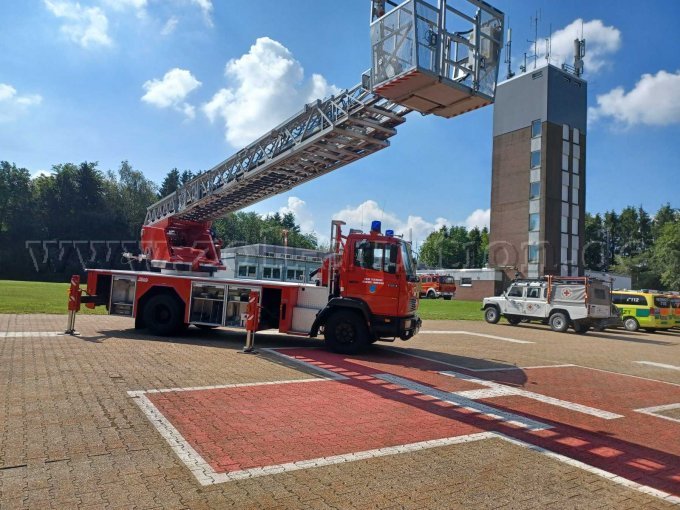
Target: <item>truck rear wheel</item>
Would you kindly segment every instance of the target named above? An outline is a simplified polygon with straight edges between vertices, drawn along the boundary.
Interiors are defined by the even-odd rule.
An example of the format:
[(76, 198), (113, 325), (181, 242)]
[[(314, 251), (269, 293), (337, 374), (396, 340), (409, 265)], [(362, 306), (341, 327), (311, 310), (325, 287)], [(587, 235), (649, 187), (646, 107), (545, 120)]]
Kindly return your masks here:
[(428, 300), (429, 299), (436, 299), (437, 297), (435, 291), (431, 290), (429, 291), (428, 291), (426, 296)]
[(587, 333), (590, 329), (590, 325), (581, 323), (576, 321), (575, 321), (573, 325), (573, 328), (576, 333), (582, 335)]
[(556, 312), (550, 317), (549, 322), (551, 329), (556, 332), (565, 332), (568, 328), (569, 322), (565, 314), (560, 312)]
[(356, 354), (363, 348), (368, 345), (368, 330), (362, 318), (356, 313), (346, 310), (339, 310), (332, 314), (328, 319), (324, 327), (324, 334), (325, 340), (329, 348), (334, 352), (344, 354)]
[(167, 294), (158, 294), (152, 297), (144, 306), (143, 313), (144, 323), (153, 334), (161, 336), (167, 336), (175, 334), (180, 331), (183, 325), (182, 308), (177, 299)]
[(509, 315), (511, 316), (506, 316), (506, 320), (507, 320), (509, 324), (513, 325), (517, 325), (521, 323), (522, 319), (522, 317), (520, 316), (515, 316)]
[(500, 313), (497, 307), (493, 306), (489, 306), (491, 307), (486, 308), (484, 312), (484, 317), (487, 323), (494, 324), (498, 323), (500, 319)]

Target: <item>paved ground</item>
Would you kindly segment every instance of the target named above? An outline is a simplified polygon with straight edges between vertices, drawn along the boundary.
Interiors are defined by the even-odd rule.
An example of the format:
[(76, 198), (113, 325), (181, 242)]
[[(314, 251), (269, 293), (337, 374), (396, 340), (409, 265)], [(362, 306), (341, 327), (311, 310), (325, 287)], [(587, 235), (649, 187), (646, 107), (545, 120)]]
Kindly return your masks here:
[(425, 322), (425, 331), (410, 342), (382, 345), (358, 357), (338, 356), (317, 348), (320, 343), (276, 335), (258, 335), (259, 357), (239, 354), (243, 336), (223, 331), (206, 333), (191, 329), (182, 339), (161, 340), (133, 331), (131, 320), (101, 316), (79, 316), (80, 338), (56, 336), (66, 317), (1, 315), (0, 320), (0, 508), (228, 508), (547, 508), (671, 508), (680, 490), (680, 332), (654, 333), (555, 334), (543, 327), (447, 321)]

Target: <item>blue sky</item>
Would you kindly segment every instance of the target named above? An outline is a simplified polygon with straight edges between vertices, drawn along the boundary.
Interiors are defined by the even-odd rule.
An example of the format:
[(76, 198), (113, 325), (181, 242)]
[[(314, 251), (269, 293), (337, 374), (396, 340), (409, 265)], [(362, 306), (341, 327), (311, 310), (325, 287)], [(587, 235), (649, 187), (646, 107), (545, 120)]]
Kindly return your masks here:
[[(273, 127), (315, 94), (353, 86), (369, 64), (369, 0), (324, 1), (312, 0), (81, 0), (28, 0), (20, 2), (1, 2), (0, 61), (0, 158), (37, 172), (58, 163), (97, 160), (102, 170), (115, 169), (124, 158), (158, 183), (170, 168), (206, 170), (233, 153), (253, 134)], [(591, 112), (587, 153), (587, 209), (593, 213), (637, 204), (653, 211), (666, 202), (679, 207), (680, 113), (679, 1), (617, 2), (610, 1), (534, 2), (499, 0), (491, 3), (509, 15), (513, 33), (513, 56), (516, 69), (533, 36), (529, 18), (540, 9), (539, 37), (546, 37), (553, 26), (553, 55), (568, 51), (574, 29), (583, 19), (588, 47), (586, 66)], [(412, 228), (417, 239), (441, 224), (482, 224), (489, 219), (492, 108), (488, 107), (450, 120), (411, 114), (388, 149), (253, 207), (260, 213), (293, 209), (305, 227), (326, 234), (332, 217), (343, 217), (355, 224), (381, 218), (398, 229)]]

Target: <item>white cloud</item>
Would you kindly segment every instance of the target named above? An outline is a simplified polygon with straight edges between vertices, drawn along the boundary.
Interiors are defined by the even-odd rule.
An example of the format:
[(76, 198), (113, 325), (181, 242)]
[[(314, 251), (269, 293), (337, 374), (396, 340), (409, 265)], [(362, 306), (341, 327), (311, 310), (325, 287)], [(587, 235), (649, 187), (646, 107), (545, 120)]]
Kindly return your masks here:
[(190, 0), (191, 3), (196, 5), (200, 8), (202, 12), (207, 25), (209, 26), (213, 26), (212, 18), (212, 14), (213, 8), (212, 0)]
[(680, 122), (680, 70), (673, 73), (662, 70), (655, 75), (649, 74), (643, 74), (632, 90), (626, 93), (623, 87), (617, 87), (605, 94), (597, 96), (597, 106), (589, 108), (589, 122), (594, 122), (600, 118), (611, 117), (616, 121), (629, 126), (640, 124), (662, 126)]
[(35, 179), (41, 177), (49, 177), (53, 175), (55, 175), (50, 171), (49, 171), (42, 169), (44, 170), (38, 170), (31, 174), (31, 179)]
[(98, 7), (82, 7), (79, 2), (74, 2), (58, 0), (44, 0), (45, 7), (57, 18), (61, 18), (65, 21), (60, 28), (61, 32), (68, 38), (75, 43), (85, 48), (97, 46), (110, 46), (112, 41), (108, 34), (108, 19), (104, 12)]
[(463, 223), (463, 226), (467, 227), (468, 229), (477, 228), (481, 229), (485, 227), (488, 229), (490, 224), (490, 209), (475, 209), (466, 219)]
[(308, 209), (305, 201), (297, 197), (289, 196), (287, 201), (287, 205), (280, 208), (278, 213), (282, 214), (293, 213), (296, 219), (296, 222), (304, 233), (311, 233), (315, 232), (314, 217)]
[(225, 124), (225, 139), (233, 146), (239, 148), (254, 140), (302, 108), (305, 103), (339, 92), (339, 88), (328, 84), (323, 76), (315, 74), (309, 79), (305, 80), (303, 67), (293, 56), (289, 50), (280, 43), (267, 37), (263, 37), (256, 40), (247, 53), (226, 63), (225, 74), (231, 86), (218, 91), (209, 102), (203, 105), (203, 111), (212, 122), (221, 117)]
[(395, 213), (386, 211), (378, 205), (376, 201), (372, 200), (368, 200), (355, 207), (348, 206), (334, 214), (332, 218), (344, 221), (352, 228), (360, 228), (363, 226), (364, 230), (368, 230), (372, 221), (377, 220), (381, 221), (384, 229), (393, 229), (397, 235), (403, 235), (407, 239), (412, 238), (413, 241), (423, 241), (429, 233), (446, 225), (451, 225), (451, 222), (445, 218), (441, 217), (436, 218), (433, 222), (426, 220), (420, 216), (409, 215), (406, 219), (400, 218)]
[(146, 7), (148, 3), (148, 0), (104, 0), (104, 4), (112, 8), (113, 10), (120, 11), (131, 8), (139, 11), (143, 11)]
[(189, 70), (174, 68), (165, 74), (163, 78), (150, 80), (144, 83), (143, 87), (146, 91), (141, 100), (159, 108), (166, 108), (170, 107), (185, 114), (188, 118), (194, 118), (195, 114), (195, 107), (184, 101), (188, 94), (201, 85), (201, 82), (196, 79)]
[(164, 25), (161, 31), (161, 35), (166, 36), (172, 34), (175, 30), (179, 22), (179, 19), (175, 16), (171, 16)]
[(18, 95), (17, 91), (13, 86), (4, 83), (0, 83), (0, 122), (4, 122), (11, 121), (23, 114), (31, 107), (39, 105), (42, 101), (42, 97), (38, 94)]
[(281, 214), (294, 213), (297, 222), (304, 233), (315, 233), (320, 242), (327, 242), (332, 218), (347, 222), (347, 228), (358, 228), (366, 231), (370, 229), (371, 222), (375, 220), (381, 221), (383, 230), (390, 229), (394, 230), (397, 235), (403, 235), (405, 239), (411, 239), (415, 242), (422, 243), (432, 231), (436, 231), (445, 226), (464, 226), (469, 229), (476, 227), (481, 228), (489, 226), (490, 209), (478, 209), (472, 212), (465, 220), (454, 222), (442, 217), (438, 217), (432, 221), (428, 221), (421, 216), (412, 215), (402, 218), (394, 212), (386, 211), (374, 200), (367, 200), (356, 206), (349, 205), (335, 213), (322, 224), (317, 226), (316, 222), (319, 218), (310, 211), (305, 201), (295, 196), (289, 196), (286, 204), (277, 211)]
[[(564, 62), (572, 66), (574, 58), (574, 40), (583, 36), (586, 40), (586, 53), (584, 59), (584, 69), (586, 74), (592, 74), (596, 73), (605, 66), (609, 64), (609, 57), (621, 47), (621, 33), (615, 26), (605, 26), (601, 20), (593, 20), (585, 22), (579, 18), (563, 28), (553, 32), (551, 40), (551, 62), (560, 65)], [(546, 43), (543, 39), (539, 44), (539, 61), (545, 58), (546, 50)], [(533, 46), (529, 49), (533, 54)]]

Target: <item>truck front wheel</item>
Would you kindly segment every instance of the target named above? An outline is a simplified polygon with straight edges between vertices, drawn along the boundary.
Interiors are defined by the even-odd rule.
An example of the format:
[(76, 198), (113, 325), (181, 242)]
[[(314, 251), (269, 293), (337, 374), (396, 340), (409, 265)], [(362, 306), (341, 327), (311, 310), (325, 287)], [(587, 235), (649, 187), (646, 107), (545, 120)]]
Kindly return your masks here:
[(489, 306), (484, 312), (484, 317), (487, 323), (494, 324), (498, 323), (501, 317), (498, 308), (494, 306)]
[(549, 323), (552, 330), (556, 332), (565, 332), (568, 328), (569, 322), (565, 314), (560, 312), (555, 312), (550, 318)]
[(167, 336), (175, 334), (180, 330), (183, 325), (182, 311), (180, 305), (176, 299), (166, 294), (158, 294), (150, 299), (145, 305), (143, 311), (143, 317), (144, 323), (153, 334), (161, 336)]
[(356, 354), (363, 348), (368, 345), (368, 330), (364, 321), (358, 314), (351, 311), (343, 310), (339, 310), (332, 314), (328, 319), (324, 327), (324, 334), (325, 340), (329, 348), (334, 352), (344, 354)]

